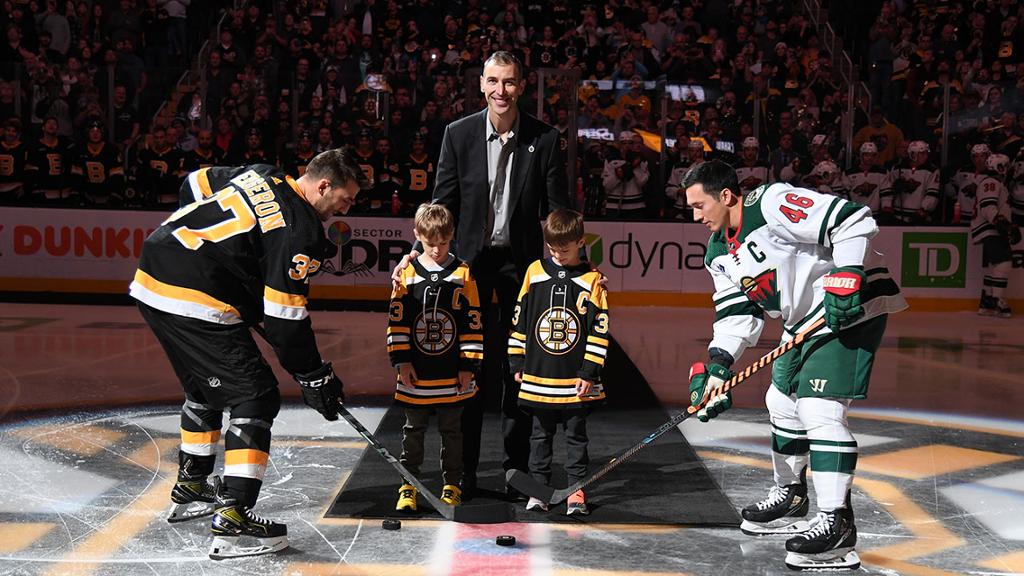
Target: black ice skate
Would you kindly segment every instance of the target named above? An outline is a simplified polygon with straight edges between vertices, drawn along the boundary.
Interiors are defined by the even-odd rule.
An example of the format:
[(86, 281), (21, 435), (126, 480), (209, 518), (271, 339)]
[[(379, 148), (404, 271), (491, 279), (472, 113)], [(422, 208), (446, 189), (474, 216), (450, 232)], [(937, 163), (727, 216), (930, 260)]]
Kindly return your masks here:
[[(253, 513), (249, 507), (239, 504), (235, 498), (222, 492), (217, 498), (217, 509), (212, 521), (211, 531), (214, 537), (209, 554), (210, 558), (216, 560), (246, 556), (259, 555), (282, 550), (288, 547), (287, 530), (286, 525), (267, 520)], [(254, 538), (260, 543), (254, 546), (238, 545), (241, 537)]]
[(854, 570), (860, 567), (860, 560), (855, 550), (857, 535), (852, 509), (847, 507), (828, 512), (821, 512), (813, 519), (809, 530), (790, 539), (786, 543), (787, 554), (786, 566), (794, 570)]
[[(782, 487), (773, 486), (767, 497), (742, 509), (741, 514), (743, 518), (741, 529), (744, 533), (754, 535), (777, 534), (794, 534), (806, 531), (809, 527), (808, 522), (802, 519), (807, 515), (809, 508), (806, 481)], [(802, 472), (801, 481), (806, 477)]]
[(196, 518), (207, 516), (214, 513), (216, 496), (222, 482), (218, 475), (182, 479), (180, 476), (171, 492), (172, 504), (168, 514), (167, 521), (173, 523), (190, 520)]

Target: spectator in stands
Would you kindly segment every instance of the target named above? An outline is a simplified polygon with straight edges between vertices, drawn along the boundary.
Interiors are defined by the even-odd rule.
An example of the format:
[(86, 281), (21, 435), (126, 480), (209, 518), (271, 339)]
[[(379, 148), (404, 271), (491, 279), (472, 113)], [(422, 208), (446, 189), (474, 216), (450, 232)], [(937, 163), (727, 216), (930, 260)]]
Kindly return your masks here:
[(894, 160), (895, 150), (903, 140), (903, 133), (901, 129), (886, 119), (880, 106), (873, 106), (870, 117), (870, 123), (862, 128), (854, 135), (853, 144), (854, 149), (859, 149), (864, 142), (870, 141), (874, 143), (878, 150), (878, 163), (884, 165)]
[(637, 134), (628, 130), (624, 130), (618, 135), (620, 158), (605, 160), (602, 179), (605, 195), (604, 213), (611, 217), (631, 219), (643, 217), (646, 207), (645, 194), (644, 190), (650, 177), (648, 165), (640, 149), (642, 142)]

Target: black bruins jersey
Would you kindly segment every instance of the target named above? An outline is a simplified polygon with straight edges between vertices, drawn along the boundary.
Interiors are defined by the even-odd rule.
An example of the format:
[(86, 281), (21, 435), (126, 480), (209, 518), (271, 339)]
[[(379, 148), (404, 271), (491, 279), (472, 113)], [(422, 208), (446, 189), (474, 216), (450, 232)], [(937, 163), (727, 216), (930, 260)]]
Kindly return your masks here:
[(304, 174), (308, 164), (317, 153), (312, 149), (306, 152), (296, 151), (287, 155), (286, 160), (282, 163), (284, 171), (288, 174), (300, 177)]
[(404, 182), (403, 202), (417, 206), (421, 203), (430, 201), (434, 189), (435, 165), (429, 155), (425, 154), (418, 159), (411, 154), (407, 158), (402, 170), (402, 178)]
[(307, 310), (308, 278), (319, 271), (329, 244), (317, 211), (300, 195), (297, 183), (277, 168), (266, 164), (237, 167), (214, 167), (190, 173), (181, 187), (182, 207), (167, 218), (145, 241), (138, 269), (130, 288), (130, 295), (157, 310), (219, 324), (254, 323), (263, 320), (268, 340), (272, 343), (283, 367), (292, 374), (311, 372), (322, 365)]
[[(581, 403), (605, 399), (600, 374), (607, 354), (609, 321), (606, 290), (599, 283), (602, 274), (585, 262), (573, 268), (560, 267), (549, 258), (533, 262), (527, 271), (513, 318), (513, 329), (510, 335), (508, 349), (510, 367), (514, 373), (523, 373), (518, 403), (530, 407), (563, 408), (577, 406)], [(577, 396), (575, 385), (578, 378), (594, 383), (593, 393), (582, 398)]]
[(23, 190), (26, 177), (25, 171), (28, 157), (28, 150), (24, 143), (18, 141), (9, 146), (6, 142), (0, 142), (0, 202), (13, 200), (13, 195)]
[(178, 195), (183, 176), (183, 156), (181, 151), (169, 145), (165, 150), (157, 150), (153, 148), (146, 148), (139, 151), (136, 177), (139, 185), (143, 188), (145, 196), (159, 206), (170, 206), (178, 203)]
[(192, 172), (202, 168), (207, 168), (219, 165), (223, 162), (221, 156), (217, 149), (214, 147), (204, 152), (197, 148), (184, 153), (182, 163), (183, 169), (185, 173)]
[(62, 138), (58, 137), (54, 145), (49, 145), (41, 140), (36, 141), (29, 149), (28, 162), (26, 169), (32, 178), (33, 187), (37, 190), (59, 190), (70, 186), (69, 176), (71, 167), (73, 146), (71, 142)]
[(476, 386), (460, 395), (457, 390), (458, 371), (468, 371), (478, 374), (483, 357), (483, 330), (477, 289), (467, 264), (450, 255), (447, 265), (427, 267), (416, 258), (403, 270), (401, 284), (392, 292), (387, 333), (387, 349), (393, 366), (411, 362), (418, 376), (414, 387), (407, 387), (398, 379), (395, 400), (404, 405), (452, 404), (470, 398), (476, 394)]
[(105, 142), (84, 144), (76, 156), (71, 168), (71, 172), (76, 182), (77, 189), (87, 203), (98, 206), (102, 206), (114, 201), (123, 200), (124, 184), (124, 173), (123, 160), (116, 146)]

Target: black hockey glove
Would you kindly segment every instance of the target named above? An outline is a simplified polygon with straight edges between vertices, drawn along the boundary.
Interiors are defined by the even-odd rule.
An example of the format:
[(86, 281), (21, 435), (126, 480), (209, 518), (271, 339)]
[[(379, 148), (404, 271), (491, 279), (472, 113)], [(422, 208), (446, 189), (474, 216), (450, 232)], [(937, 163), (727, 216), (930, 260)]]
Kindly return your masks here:
[(304, 402), (308, 406), (314, 409), (330, 422), (338, 419), (337, 405), (344, 403), (343, 384), (333, 371), (331, 362), (325, 362), (319, 369), (307, 374), (295, 374), (294, 376), (300, 386)]

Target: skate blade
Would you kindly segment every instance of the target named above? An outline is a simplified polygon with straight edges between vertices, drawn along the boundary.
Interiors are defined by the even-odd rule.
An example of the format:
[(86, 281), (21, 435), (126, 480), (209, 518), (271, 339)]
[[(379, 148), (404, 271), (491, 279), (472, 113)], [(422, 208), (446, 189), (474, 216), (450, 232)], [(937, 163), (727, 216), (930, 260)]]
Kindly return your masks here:
[(759, 524), (746, 520), (741, 523), (740, 529), (744, 533), (750, 535), (792, 535), (806, 532), (809, 528), (809, 522), (805, 520), (799, 520), (788, 522), (778, 520), (764, 524)]
[(269, 538), (257, 538), (261, 545), (256, 546), (238, 546), (239, 536), (215, 536), (209, 552), (209, 557), (214, 560), (218, 560), (259, 555), (281, 551), (289, 546), (288, 537), (284, 536)]
[(785, 562), (789, 569), (799, 571), (851, 571), (860, 568), (860, 558), (856, 551), (850, 548), (833, 550), (825, 555), (802, 555), (788, 551)]
[(202, 501), (183, 504), (172, 503), (166, 520), (170, 523), (175, 523), (211, 515), (215, 510), (215, 503), (211, 502), (200, 502)]

